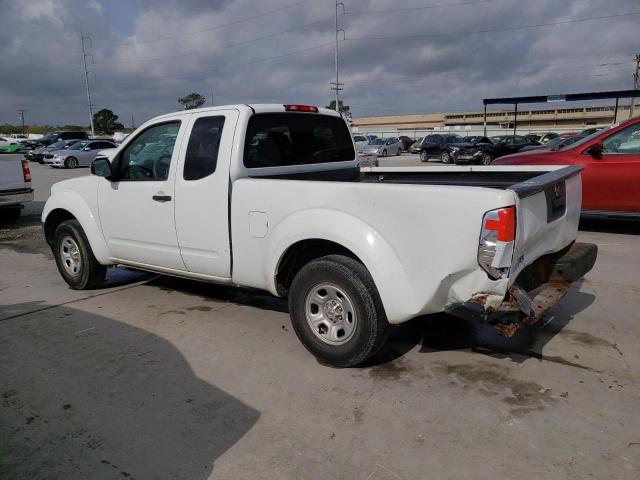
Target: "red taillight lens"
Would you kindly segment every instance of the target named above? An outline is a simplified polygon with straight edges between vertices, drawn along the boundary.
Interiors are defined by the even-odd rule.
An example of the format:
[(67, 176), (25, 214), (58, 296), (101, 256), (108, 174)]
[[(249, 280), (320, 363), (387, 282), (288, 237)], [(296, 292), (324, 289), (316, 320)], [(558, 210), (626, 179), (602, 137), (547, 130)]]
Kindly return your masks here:
[(318, 111), (319, 111), (317, 106), (303, 105), (284, 105), (286, 111), (308, 112), (318, 113)]
[(496, 231), (497, 235), (497, 240), (503, 242), (509, 242), (515, 239), (515, 207), (508, 207), (492, 211), (498, 218), (485, 217), (484, 222), (484, 230)]
[(23, 177), (25, 182), (31, 182), (31, 177), (29, 165), (28, 161), (23, 159), (21, 162), (22, 164)]
[(478, 263), (488, 274), (493, 279), (503, 278), (508, 274), (512, 259), (516, 228), (516, 212), (515, 207), (506, 207), (486, 212), (483, 218), (478, 251)]

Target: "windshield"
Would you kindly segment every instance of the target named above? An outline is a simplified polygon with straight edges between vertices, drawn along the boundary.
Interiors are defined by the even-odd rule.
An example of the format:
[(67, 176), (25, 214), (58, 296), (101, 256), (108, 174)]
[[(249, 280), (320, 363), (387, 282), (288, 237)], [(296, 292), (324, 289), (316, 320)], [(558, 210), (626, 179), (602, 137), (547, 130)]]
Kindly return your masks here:
[(370, 142), (370, 145), (384, 145), (385, 143), (385, 139), (381, 138), (377, 138)]
[(79, 143), (75, 143), (73, 146), (69, 147), (69, 150), (82, 150), (86, 145), (87, 147), (88, 142), (77, 142)]
[(584, 144), (590, 141), (594, 138), (607, 131), (614, 127), (612, 125), (601, 130), (599, 130), (585, 137), (580, 139), (574, 143), (560, 147), (559, 150), (566, 150), (570, 148), (574, 148)]

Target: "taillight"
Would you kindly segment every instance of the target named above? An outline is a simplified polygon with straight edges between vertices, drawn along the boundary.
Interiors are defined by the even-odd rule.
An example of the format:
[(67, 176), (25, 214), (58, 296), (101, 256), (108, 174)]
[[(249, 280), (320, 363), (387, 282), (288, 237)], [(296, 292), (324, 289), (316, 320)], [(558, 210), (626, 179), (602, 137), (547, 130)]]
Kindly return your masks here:
[(305, 105), (284, 105), (286, 111), (308, 112), (318, 113), (318, 111), (319, 111), (317, 106)]
[(27, 160), (23, 159), (22, 161), (21, 159), (24, 182), (31, 182), (31, 176), (30, 171), (29, 164)]
[(478, 263), (488, 274), (493, 279), (497, 279), (502, 278), (507, 275), (512, 261), (513, 247), (515, 238), (516, 220), (516, 212), (515, 207), (507, 207), (489, 211), (485, 213), (483, 217), (478, 252)]

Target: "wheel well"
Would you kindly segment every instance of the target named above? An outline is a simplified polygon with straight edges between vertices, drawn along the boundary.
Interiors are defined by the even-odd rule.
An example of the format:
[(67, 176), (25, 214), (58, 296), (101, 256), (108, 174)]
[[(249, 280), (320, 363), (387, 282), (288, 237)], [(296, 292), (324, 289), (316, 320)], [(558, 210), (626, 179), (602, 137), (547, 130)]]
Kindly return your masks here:
[(313, 260), (328, 255), (337, 254), (352, 258), (361, 263), (361, 261), (355, 254), (345, 247), (337, 243), (331, 241), (319, 239), (309, 239), (295, 243), (288, 248), (283, 255), (279, 263), (276, 274), (276, 286), (279, 294), (285, 296), (288, 291), (295, 276), (302, 267)]
[(62, 209), (53, 209), (49, 214), (46, 219), (44, 224), (45, 236), (47, 243), (51, 245), (53, 241), (53, 236), (58, 225), (66, 220), (75, 219), (75, 218), (69, 211)]

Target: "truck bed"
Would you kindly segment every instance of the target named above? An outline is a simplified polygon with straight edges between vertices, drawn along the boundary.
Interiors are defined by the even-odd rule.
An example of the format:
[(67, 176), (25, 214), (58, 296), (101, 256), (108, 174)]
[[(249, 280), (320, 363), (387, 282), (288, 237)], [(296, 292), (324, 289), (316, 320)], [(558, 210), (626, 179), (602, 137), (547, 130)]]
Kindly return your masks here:
[(417, 167), (377, 167), (351, 168), (289, 174), (281, 174), (271, 175), (260, 178), (320, 181), (401, 184), (434, 185), (477, 187), (499, 189), (504, 190), (509, 189), (514, 191), (522, 198), (540, 192), (551, 183), (578, 173), (582, 170), (579, 166), (564, 167), (552, 166), (463, 166), (437, 167), (419, 166)]

